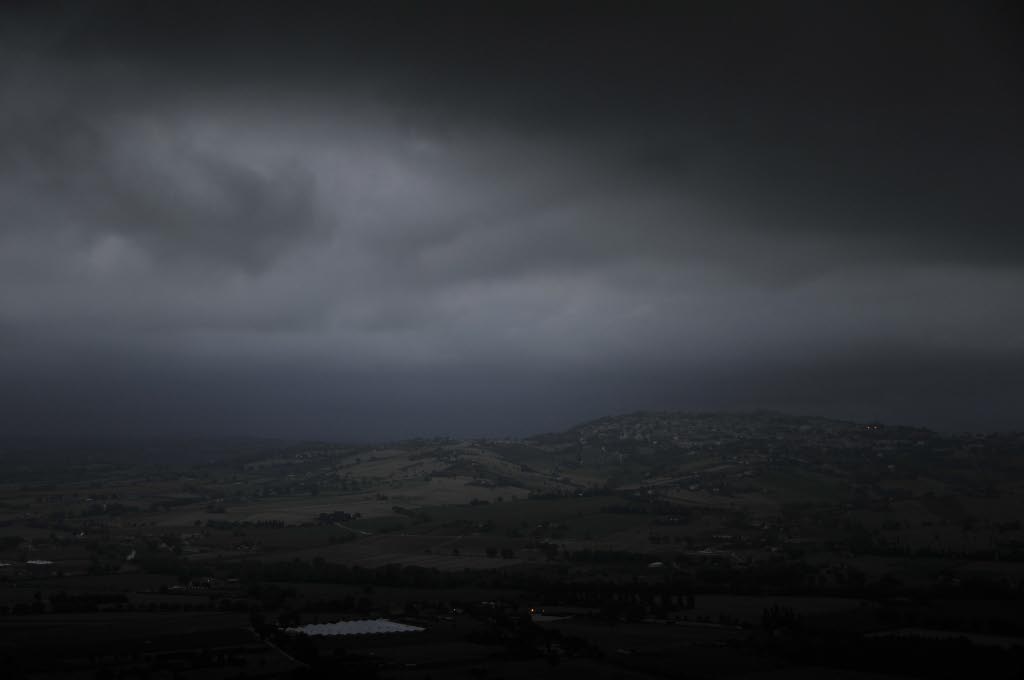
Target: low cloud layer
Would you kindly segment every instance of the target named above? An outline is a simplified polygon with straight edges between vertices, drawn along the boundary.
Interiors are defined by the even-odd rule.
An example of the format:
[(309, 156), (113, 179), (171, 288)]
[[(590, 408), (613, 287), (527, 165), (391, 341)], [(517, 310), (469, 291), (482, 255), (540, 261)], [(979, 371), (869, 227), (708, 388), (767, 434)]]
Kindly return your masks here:
[(541, 6), (490, 12), (452, 5), (436, 10), (387, 4), (370, 11), (296, 17), (280, 7), (59, 6), (10, 12), (0, 78), (0, 362), (4, 433), (107, 433), (196, 432), (359, 438), (445, 433), (522, 434), (609, 412), (645, 408), (733, 409), (766, 408), (915, 422), (942, 428), (1019, 428), (1024, 369), (1022, 138), (1016, 122), (1024, 116), (1010, 11), (844, 9), (785, 4), (744, 8), (645, 6), (634, 11), (556, 15)]

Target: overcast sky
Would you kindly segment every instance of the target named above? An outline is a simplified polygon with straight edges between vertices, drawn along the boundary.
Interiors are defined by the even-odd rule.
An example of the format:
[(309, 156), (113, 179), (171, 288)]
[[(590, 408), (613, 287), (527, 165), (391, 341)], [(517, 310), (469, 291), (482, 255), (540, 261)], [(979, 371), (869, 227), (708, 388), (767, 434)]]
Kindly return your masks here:
[(1011, 3), (715, 2), (703, 3), (434, 3), (372, 3), (373, 9), (320, 9), (311, 3), (32, 3), (4, 5), (0, 33), (0, 432), (12, 434), (241, 434), (359, 439), (431, 435), (528, 434), (607, 414), (640, 409), (734, 410), (760, 408), (958, 429), (1024, 429), (1024, 105), (1021, 12)]

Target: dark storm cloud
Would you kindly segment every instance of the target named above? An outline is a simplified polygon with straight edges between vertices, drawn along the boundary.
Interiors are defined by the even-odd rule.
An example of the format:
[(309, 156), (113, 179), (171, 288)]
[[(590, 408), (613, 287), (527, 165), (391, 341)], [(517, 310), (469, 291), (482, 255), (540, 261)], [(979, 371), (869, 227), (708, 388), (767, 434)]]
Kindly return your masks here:
[(143, 102), (132, 99), (94, 102), (94, 94), (112, 74), (70, 68), (73, 84), (65, 89), (60, 81), (69, 77), (60, 64), (32, 64), (19, 73), (17, 64), (9, 68), (0, 121), (3, 131), (0, 154), (7, 232), (61, 232), (87, 240), (109, 235), (127, 238), (162, 256), (188, 255), (249, 268), (264, 266), (294, 241), (317, 229), (313, 181), (304, 168), (296, 165), (255, 167), (206, 146), (200, 134), (190, 130), (189, 111), (166, 111), (164, 102)]
[(647, 407), (730, 408), (767, 406), (962, 426), (1020, 426), (1009, 405), (1024, 380), (1023, 233), (1020, 53), (1013, 40), (1020, 16), (1011, 6), (807, 3), (583, 5), (377, 3), (357, 9), (258, 3), (32, 4), (7, 10), (0, 67), (0, 302), (7, 429), (206, 430), (331, 435), (535, 429), (602, 412)]

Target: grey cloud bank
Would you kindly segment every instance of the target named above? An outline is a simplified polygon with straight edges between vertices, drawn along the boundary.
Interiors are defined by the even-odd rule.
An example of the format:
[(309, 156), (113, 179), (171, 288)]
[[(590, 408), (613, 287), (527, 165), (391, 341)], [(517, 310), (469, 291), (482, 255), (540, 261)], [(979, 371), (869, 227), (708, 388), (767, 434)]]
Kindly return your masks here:
[(139, 7), (115, 4), (11, 10), (0, 82), (0, 348), (2, 430), (7, 433), (241, 433), (359, 439), (424, 434), (522, 434), (609, 412), (645, 408), (731, 409), (764, 408), (913, 422), (953, 429), (1020, 428), (1024, 380), (1024, 322), (1020, 184), (1023, 179), (1019, 53), (1006, 36), (1020, 16), (1000, 6), (885, 9), (802, 5), (596, 7), (578, 14), (536, 6), (420, 8), (399, 4), (301, 17), (280, 5)]

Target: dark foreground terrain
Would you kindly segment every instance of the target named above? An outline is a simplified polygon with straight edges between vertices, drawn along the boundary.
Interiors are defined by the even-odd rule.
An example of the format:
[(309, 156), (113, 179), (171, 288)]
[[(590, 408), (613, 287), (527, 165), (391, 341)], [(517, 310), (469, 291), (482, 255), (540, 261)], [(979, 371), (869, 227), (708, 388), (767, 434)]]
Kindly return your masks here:
[[(941, 435), (927, 430), (778, 415), (640, 413), (601, 419), (564, 432), (517, 440), (416, 440), (373, 446), (240, 440), (180, 440), (100, 442), (11, 441), (3, 446), (4, 482), (0, 488), (0, 659), (5, 677), (134, 678), (334, 677), (427, 678), (845, 678), (1024, 677), (1024, 435)], [(381, 619), (420, 630), (313, 636), (303, 632), (304, 625)], [(379, 630), (379, 624), (352, 623), (347, 630)]]

